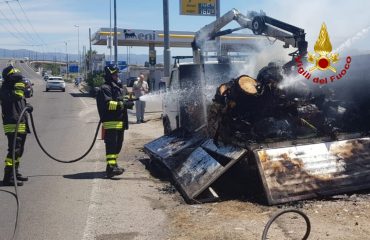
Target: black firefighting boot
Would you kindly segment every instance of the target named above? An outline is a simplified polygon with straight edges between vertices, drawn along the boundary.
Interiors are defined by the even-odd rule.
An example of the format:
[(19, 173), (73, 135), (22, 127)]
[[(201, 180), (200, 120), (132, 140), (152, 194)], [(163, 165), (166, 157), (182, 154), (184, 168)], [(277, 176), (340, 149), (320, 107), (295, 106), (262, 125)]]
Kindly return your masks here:
[(109, 165), (109, 163), (106, 168), (106, 172), (107, 178), (112, 178), (114, 176), (121, 175), (124, 171), (124, 169), (119, 167), (117, 164), (113, 165)]
[(17, 180), (22, 181), (28, 181), (28, 177), (27, 176), (23, 176), (19, 171), (19, 163), (16, 163), (16, 176)]
[[(6, 186), (14, 186), (15, 184), (14, 178), (13, 175), (13, 170), (11, 166), (7, 166), (4, 168), (4, 172), (3, 185)], [(23, 182), (18, 180), (17, 181), (17, 185), (19, 186), (23, 186)]]

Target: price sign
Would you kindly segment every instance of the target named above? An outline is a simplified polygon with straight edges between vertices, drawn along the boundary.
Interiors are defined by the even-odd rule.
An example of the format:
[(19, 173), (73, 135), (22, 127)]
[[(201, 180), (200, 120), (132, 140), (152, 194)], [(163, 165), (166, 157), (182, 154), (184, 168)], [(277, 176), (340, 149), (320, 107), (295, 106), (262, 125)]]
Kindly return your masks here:
[(190, 15), (209, 16), (215, 16), (216, 14), (216, 0), (180, 0), (180, 15)]

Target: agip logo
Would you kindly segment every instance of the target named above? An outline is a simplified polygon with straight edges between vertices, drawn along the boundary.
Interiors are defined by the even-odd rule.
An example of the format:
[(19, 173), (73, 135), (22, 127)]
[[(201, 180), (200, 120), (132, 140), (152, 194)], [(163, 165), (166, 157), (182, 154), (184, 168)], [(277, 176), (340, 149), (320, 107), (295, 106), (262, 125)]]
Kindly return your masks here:
[[(332, 46), (328, 32), (324, 22), (321, 27), (320, 33), (318, 38), (314, 46), (314, 53), (308, 53), (307, 61), (315, 65), (310, 67), (308, 72), (305, 68), (304, 70), (300, 55), (295, 60), (298, 67), (298, 73), (310, 81), (311, 78), (314, 83), (322, 84), (326, 84), (334, 81), (342, 79), (346, 74), (350, 67), (351, 57), (349, 56), (346, 57), (346, 62), (342, 70), (338, 74), (335, 66), (332, 65), (336, 64), (339, 60), (339, 53), (332, 53)], [(323, 71), (329, 70), (336, 75), (326, 77), (315, 77), (312, 75), (316, 70)]]

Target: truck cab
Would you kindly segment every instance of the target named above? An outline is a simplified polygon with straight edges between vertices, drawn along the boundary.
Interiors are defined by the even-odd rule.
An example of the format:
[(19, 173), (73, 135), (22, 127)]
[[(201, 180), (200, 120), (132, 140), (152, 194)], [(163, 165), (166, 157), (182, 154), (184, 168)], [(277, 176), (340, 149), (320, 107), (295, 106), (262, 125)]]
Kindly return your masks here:
[[(180, 63), (178, 61), (173, 65), (170, 77), (167, 83), (166, 93), (163, 102), (163, 122), (165, 134), (168, 134), (176, 130), (181, 129), (188, 133), (196, 131), (205, 126), (207, 121), (207, 106), (211, 103), (217, 88), (220, 84), (226, 82), (239, 75), (247, 62), (220, 63), (216, 61), (211, 61), (200, 64), (190, 62)], [(180, 57), (174, 57), (176, 60)]]

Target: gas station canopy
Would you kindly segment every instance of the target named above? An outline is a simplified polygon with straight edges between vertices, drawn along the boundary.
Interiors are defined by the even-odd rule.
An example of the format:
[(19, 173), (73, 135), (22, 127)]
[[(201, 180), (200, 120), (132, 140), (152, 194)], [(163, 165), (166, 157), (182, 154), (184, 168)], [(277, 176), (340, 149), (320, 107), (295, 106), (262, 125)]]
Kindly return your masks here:
[[(124, 29), (118, 28), (117, 31), (118, 46), (149, 46), (151, 43), (158, 47), (163, 47), (164, 43), (164, 35), (163, 31), (157, 30), (129, 29)], [(226, 36), (222, 36), (221, 39), (222, 44), (226, 47), (237, 46), (254, 48), (252, 45), (257, 41), (266, 39), (264, 37), (258, 36), (251, 34), (231, 34)], [(170, 31), (170, 47), (190, 48), (195, 34), (194, 32), (180, 31)], [(92, 45), (108, 45), (110, 34), (113, 39), (114, 31), (109, 28), (102, 28), (92, 35)]]

